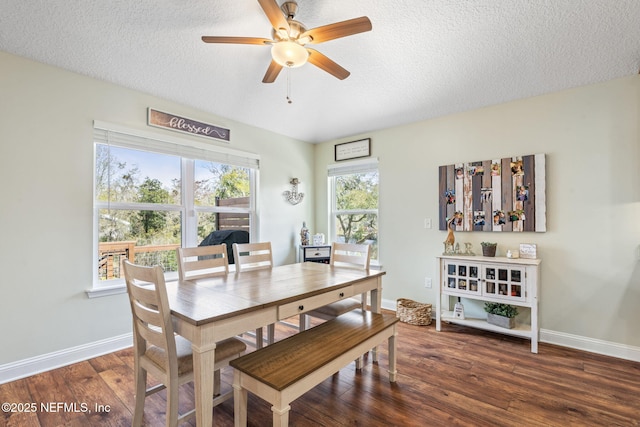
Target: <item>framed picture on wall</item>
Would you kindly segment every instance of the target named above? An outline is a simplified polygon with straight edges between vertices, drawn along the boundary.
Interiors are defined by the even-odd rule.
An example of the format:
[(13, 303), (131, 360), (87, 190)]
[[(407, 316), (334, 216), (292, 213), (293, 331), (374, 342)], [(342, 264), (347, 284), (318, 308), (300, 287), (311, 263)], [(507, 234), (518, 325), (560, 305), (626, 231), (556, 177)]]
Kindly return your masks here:
[(370, 147), (371, 141), (369, 137), (365, 139), (345, 143), (337, 144), (334, 146), (335, 161), (339, 161), (352, 159), (371, 156)]

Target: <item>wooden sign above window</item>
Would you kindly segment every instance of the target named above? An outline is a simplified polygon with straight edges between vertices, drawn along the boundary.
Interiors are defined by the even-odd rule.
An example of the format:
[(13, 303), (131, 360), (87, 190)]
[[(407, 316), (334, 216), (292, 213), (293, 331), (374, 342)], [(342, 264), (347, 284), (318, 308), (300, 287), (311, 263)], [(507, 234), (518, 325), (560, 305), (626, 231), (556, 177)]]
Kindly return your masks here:
[(187, 118), (174, 115), (149, 108), (148, 111), (148, 125), (200, 136), (217, 139), (230, 142), (230, 130), (213, 125), (204, 123)]
[(370, 150), (371, 148), (371, 138), (367, 138), (361, 140), (337, 144), (334, 147), (335, 161), (339, 161), (358, 158), (365, 157), (369, 157), (371, 154)]
[(447, 230), (447, 220), (452, 220), (452, 228), (456, 231), (485, 231), (542, 232), (546, 231), (545, 168), (545, 154), (523, 156), (456, 164), (439, 167), (439, 230)]

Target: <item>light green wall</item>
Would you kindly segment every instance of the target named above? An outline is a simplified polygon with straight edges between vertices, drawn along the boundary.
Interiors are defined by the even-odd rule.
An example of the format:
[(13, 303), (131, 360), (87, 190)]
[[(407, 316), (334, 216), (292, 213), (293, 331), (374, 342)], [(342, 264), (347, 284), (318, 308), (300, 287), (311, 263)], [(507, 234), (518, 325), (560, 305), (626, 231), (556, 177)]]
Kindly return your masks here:
[(213, 144), (260, 154), (261, 162), (259, 193), (260, 239), (273, 241), (275, 262), (281, 264), (295, 262), (294, 244), (303, 220), (312, 222), (313, 206), (309, 201), (293, 206), (284, 201), (281, 193), (288, 189), (290, 177), (298, 177), (302, 182), (301, 191), (310, 192), (313, 178), (313, 145), (208, 114), (138, 92), (0, 52), (0, 226), (3, 232), (0, 247), (0, 322), (3, 326), (0, 365), (129, 333), (131, 328), (127, 294), (91, 299), (84, 292), (92, 286), (92, 198), (93, 150), (92, 135), (94, 119), (203, 142), (202, 138), (146, 127), (146, 110), (150, 107), (222, 126), (231, 129), (231, 143), (217, 142)]
[[(640, 346), (640, 271), (639, 256), (640, 234), (640, 75), (630, 77), (389, 129), (361, 134), (316, 146), (316, 231), (327, 233), (326, 166), (333, 161), (333, 144), (368, 137), (372, 138), (372, 155), (380, 159), (380, 259), (387, 273), (384, 283), (383, 299), (390, 301), (403, 297), (435, 304), (437, 276), (436, 256), (442, 252), (446, 232), (438, 230), (438, 166), (454, 163), (540, 153), (546, 153), (547, 233), (456, 233), (456, 240), (473, 242), (477, 254), (481, 240), (493, 240), (499, 242), (498, 255), (504, 256), (508, 248), (517, 249), (519, 243), (536, 243), (542, 263), (540, 315), (541, 329), (632, 346)], [(425, 276), (434, 279), (434, 289), (424, 289)], [(432, 218), (433, 229), (424, 229), (424, 218)]]
[[(101, 340), (130, 332), (130, 318), (125, 294), (88, 300), (84, 291), (92, 285), (92, 121), (96, 119), (141, 129), (163, 132), (146, 126), (146, 108), (153, 107), (232, 129), (232, 143), (219, 145), (261, 154), (260, 193), (260, 239), (273, 241), (277, 264), (294, 262), (300, 224), (306, 220), (311, 231), (327, 233), (326, 165), (333, 162), (333, 144), (371, 136), (373, 156), (380, 158), (380, 255), (385, 271), (383, 299), (390, 301), (403, 297), (435, 303), (435, 290), (424, 289), (424, 277), (437, 278), (435, 256), (441, 252), (445, 233), (437, 230), (438, 198), (438, 165), (534, 153), (547, 154), (547, 233), (491, 233), (491, 239), (499, 242), (499, 254), (521, 242), (537, 243), (542, 262), (541, 328), (632, 346), (640, 346), (637, 326), (640, 322), (640, 269), (638, 263), (640, 200), (638, 163), (640, 159), (640, 75), (400, 127), (355, 136), (315, 146), (194, 110), (185, 106), (0, 52), (0, 221), (3, 239), (0, 245), (0, 323), (4, 325), (0, 358), (0, 365)], [(281, 199), (291, 176), (301, 179), (301, 190), (309, 194), (303, 203), (293, 207)], [(457, 233), (457, 240), (476, 244), (487, 239), (487, 233)], [(434, 229), (423, 229), (424, 218), (432, 218)]]

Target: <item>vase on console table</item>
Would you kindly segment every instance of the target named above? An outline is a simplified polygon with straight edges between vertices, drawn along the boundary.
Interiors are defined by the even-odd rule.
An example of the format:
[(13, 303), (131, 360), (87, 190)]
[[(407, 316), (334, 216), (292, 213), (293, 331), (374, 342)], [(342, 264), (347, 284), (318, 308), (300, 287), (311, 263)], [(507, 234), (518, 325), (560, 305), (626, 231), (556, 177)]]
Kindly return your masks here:
[(310, 242), (310, 234), (308, 229), (306, 226), (306, 222), (303, 222), (303, 224), (302, 228), (300, 232), (301, 241), (301, 245), (306, 246), (308, 246)]

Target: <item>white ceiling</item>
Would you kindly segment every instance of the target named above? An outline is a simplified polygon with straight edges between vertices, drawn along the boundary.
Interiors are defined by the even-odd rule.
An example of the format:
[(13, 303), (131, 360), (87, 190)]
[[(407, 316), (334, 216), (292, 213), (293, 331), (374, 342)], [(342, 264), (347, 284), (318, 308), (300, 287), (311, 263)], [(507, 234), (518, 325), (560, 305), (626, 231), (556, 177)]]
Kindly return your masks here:
[(296, 18), (310, 28), (368, 15), (374, 30), (313, 46), (351, 72), (351, 76), (341, 81), (310, 64), (290, 71), (292, 104), (286, 103), (287, 74), (284, 70), (273, 85), (260, 83), (270, 61), (269, 46), (204, 44), (201, 35), (270, 37), (271, 26), (256, 0), (64, 0), (1, 0), (0, 5), (0, 50), (182, 103), (210, 113), (310, 142), (319, 142), (357, 134), (635, 74), (640, 70), (640, 0), (298, 0), (299, 12)]

